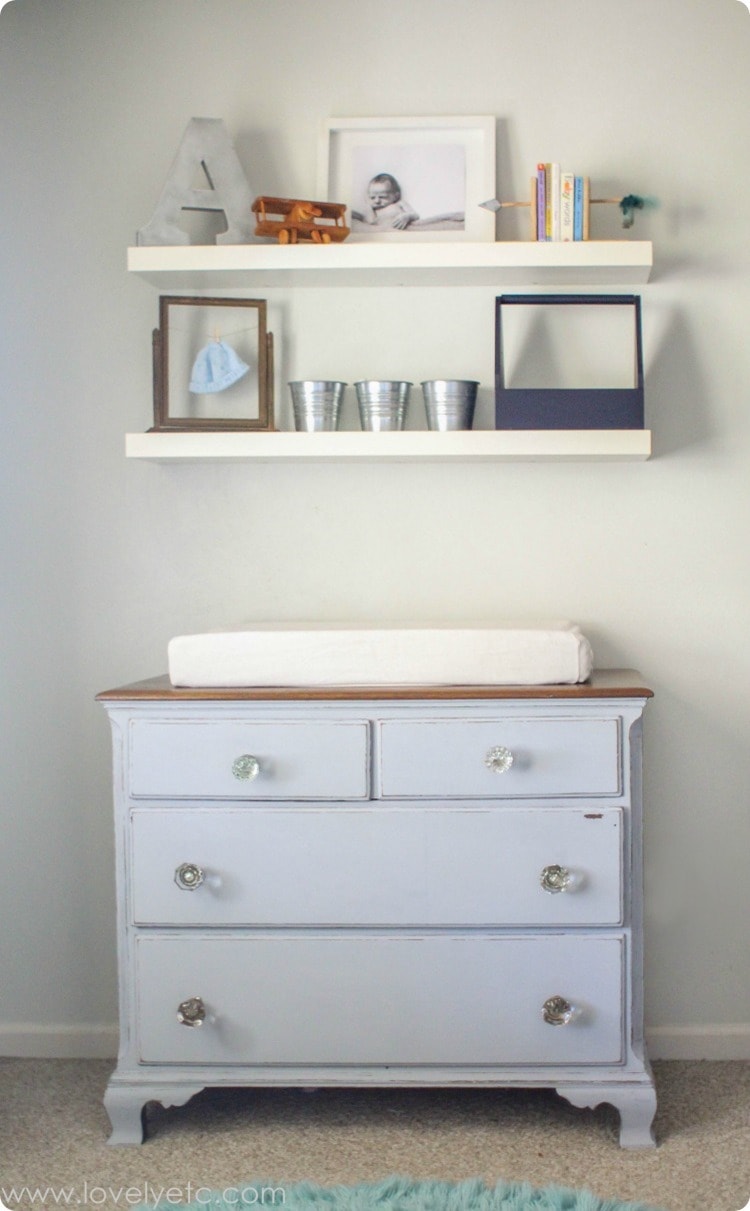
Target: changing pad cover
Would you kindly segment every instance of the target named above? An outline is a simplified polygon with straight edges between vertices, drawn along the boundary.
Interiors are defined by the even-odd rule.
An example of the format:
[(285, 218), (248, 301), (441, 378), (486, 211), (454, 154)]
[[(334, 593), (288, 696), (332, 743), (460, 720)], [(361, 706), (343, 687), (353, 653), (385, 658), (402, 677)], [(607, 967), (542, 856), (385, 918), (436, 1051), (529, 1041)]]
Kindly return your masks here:
[(585, 681), (593, 669), (592, 647), (575, 623), (567, 622), (446, 625), (306, 623), (255, 623), (236, 629), (175, 637), (168, 643), (168, 669), (172, 685), (186, 687), (232, 687), (468, 685), (513, 685), (572, 684)]

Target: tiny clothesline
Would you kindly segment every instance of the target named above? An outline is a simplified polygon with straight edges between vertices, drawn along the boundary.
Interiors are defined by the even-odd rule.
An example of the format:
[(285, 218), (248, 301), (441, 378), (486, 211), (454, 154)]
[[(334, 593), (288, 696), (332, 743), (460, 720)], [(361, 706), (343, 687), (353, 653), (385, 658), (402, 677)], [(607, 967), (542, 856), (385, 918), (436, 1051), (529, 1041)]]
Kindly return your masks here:
[[(213, 327), (202, 335), (201, 339), (218, 341), (243, 333), (247, 333), (252, 334), (252, 329), (245, 327), (233, 330), (227, 333), (222, 333), (220, 328)], [(194, 335), (189, 328), (181, 325), (170, 324), (170, 332), (175, 332)]]

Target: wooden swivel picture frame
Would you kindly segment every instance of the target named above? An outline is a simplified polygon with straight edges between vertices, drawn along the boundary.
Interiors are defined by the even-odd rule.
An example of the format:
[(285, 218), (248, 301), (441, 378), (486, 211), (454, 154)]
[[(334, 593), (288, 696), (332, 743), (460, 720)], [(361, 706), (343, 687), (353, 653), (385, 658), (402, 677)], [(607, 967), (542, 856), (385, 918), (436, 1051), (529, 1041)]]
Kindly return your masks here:
[(153, 368), (154, 424), (150, 432), (251, 430), (274, 431), (273, 380), (273, 337), (267, 330), (266, 300), (185, 296), (161, 296), (159, 300), (159, 327), (153, 331)]

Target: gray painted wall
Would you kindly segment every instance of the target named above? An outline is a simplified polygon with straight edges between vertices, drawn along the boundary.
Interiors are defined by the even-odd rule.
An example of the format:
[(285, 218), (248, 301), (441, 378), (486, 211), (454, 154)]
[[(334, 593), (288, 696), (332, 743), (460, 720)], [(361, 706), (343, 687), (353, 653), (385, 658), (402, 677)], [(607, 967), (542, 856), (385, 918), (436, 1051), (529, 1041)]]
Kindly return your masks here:
[[(407, 5), (366, 5), (356, 0), (12, 0), (0, 12), (0, 265), (2, 568), (2, 788), (0, 1047), (11, 1054), (111, 1054), (115, 1035), (114, 895), (107, 724), (93, 697), (100, 689), (165, 670), (167, 641), (173, 634), (261, 618), (440, 619), (566, 616), (579, 621), (593, 640), (598, 664), (637, 666), (657, 691), (647, 714), (647, 1021), (655, 1055), (750, 1056), (746, 870), (749, 841), (748, 546), (750, 499), (748, 148), (750, 14), (739, 0), (480, 0), (410, 0)], [(597, 192), (653, 194), (661, 206), (637, 217), (634, 236), (654, 239), (656, 272), (644, 295), (648, 422), (654, 433), (655, 459), (636, 465), (159, 466), (124, 460), (124, 434), (151, 424), (150, 332), (157, 319), (157, 291), (125, 273), (125, 248), (151, 215), (186, 122), (193, 115), (225, 119), (254, 192), (305, 196), (315, 188), (319, 123), (328, 116), (491, 113), (498, 118), (498, 192), (522, 197), (537, 159), (555, 159), (591, 174)], [(267, 293), (279, 349), (277, 392), (288, 417), (284, 383), (291, 377), (478, 377), (484, 385), (481, 418), (489, 424), (494, 290)], [(595, 235), (618, 236), (618, 216), (599, 210)], [(507, 213), (498, 221), (500, 238), (514, 238), (516, 219)]]

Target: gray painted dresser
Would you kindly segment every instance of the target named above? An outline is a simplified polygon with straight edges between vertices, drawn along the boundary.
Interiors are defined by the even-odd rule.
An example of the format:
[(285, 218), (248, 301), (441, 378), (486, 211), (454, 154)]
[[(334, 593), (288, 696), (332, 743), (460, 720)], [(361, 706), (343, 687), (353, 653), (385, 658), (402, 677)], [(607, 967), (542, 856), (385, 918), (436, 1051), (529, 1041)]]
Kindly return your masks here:
[(549, 1086), (578, 1107), (610, 1102), (620, 1110), (622, 1146), (651, 1146), (656, 1099), (642, 1037), (641, 721), (650, 691), (635, 672), (609, 670), (575, 686), (337, 689), (185, 690), (159, 678), (101, 693), (113, 732), (118, 906), (120, 1053), (105, 1096), (114, 1143), (140, 1143), (145, 1102), (180, 1105), (205, 1086)]

